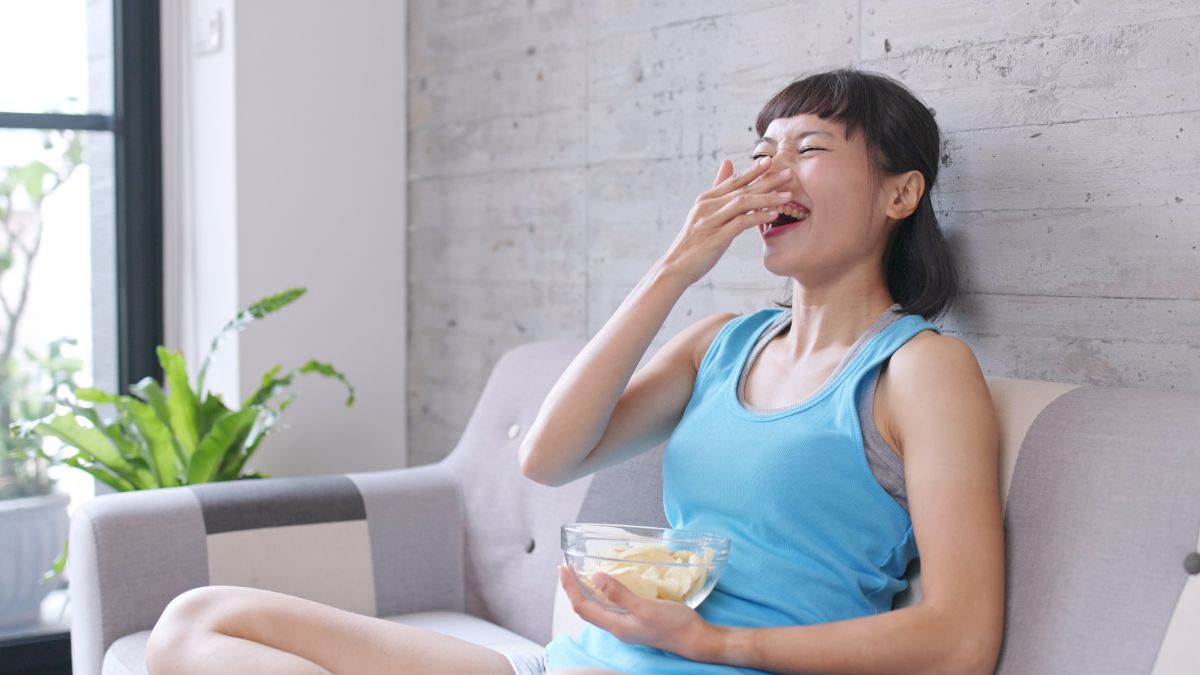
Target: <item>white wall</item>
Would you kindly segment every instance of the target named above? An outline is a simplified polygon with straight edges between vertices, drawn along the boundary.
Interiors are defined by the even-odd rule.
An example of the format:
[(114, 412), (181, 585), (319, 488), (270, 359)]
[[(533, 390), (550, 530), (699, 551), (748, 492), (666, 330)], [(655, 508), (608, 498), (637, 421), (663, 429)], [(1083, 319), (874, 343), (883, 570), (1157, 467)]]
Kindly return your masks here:
[[(381, 0), (287, 2), (283, 0), (193, 0), (176, 46), (187, 53), (177, 75), (184, 80), (178, 116), (179, 191), (176, 230), (168, 236), (168, 302), (182, 308), (168, 331), (168, 343), (188, 349), (191, 367), (197, 369), (214, 333), (237, 312), (269, 294), (295, 286), (307, 286), (307, 295), (224, 344), (208, 376), (212, 389), (239, 403), (257, 387), (263, 373), (278, 363), (287, 371), (313, 359), (333, 364), (355, 385), (357, 400), (351, 409), (344, 406), (346, 391), (340, 383), (313, 374), (297, 377), (291, 390), (299, 396), (283, 415), (283, 428), (263, 443), (252, 465), (274, 476), (309, 475), (405, 466), (405, 262), (403, 224), (405, 209), (405, 3)], [(220, 14), (220, 48), (202, 53), (196, 46), (198, 25)], [(168, 122), (168, 165), (172, 153)]]

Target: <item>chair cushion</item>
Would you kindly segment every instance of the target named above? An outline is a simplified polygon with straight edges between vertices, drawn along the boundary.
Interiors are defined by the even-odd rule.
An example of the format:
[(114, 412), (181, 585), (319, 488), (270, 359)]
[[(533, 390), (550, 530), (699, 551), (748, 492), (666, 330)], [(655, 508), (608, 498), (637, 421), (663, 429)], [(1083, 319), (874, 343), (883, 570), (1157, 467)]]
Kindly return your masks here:
[(150, 631), (144, 630), (118, 639), (110, 646), (103, 659), (101, 675), (147, 675), (148, 671), (145, 664), (145, 657), (146, 647)]
[[(541, 654), (544, 648), (539, 644), (499, 626), (479, 618), (458, 612), (434, 611), (406, 614), (386, 617), (389, 621), (428, 629), (511, 654)], [(125, 636), (115, 641), (110, 647), (103, 660), (102, 675), (148, 675), (145, 663), (145, 652), (150, 631), (146, 630)]]
[(541, 654), (544, 646), (507, 629), (490, 622), (464, 613), (441, 611), (433, 611), (392, 616), (387, 618), (398, 623), (429, 629), (487, 647), (509, 653), (518, 653)]

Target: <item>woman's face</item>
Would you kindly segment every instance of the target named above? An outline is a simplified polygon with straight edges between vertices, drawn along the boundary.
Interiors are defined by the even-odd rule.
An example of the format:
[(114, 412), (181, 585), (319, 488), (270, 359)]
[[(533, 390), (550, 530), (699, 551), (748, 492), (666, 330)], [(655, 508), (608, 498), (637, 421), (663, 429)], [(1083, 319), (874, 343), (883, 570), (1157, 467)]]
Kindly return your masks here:
[(792, 192), (791, 204), (809, 212), (800, 222), (770, 234), (762, 226), (758, 229), (764, 245), (764, 264), (773, 274), (813, 280), (837, 276), (856, 269), (871, 270), (870, 266), (880, 267), (888, 229), (893, 220), (888, 217), (887, 206), (890, 181), (879, 187), (873, 184), (867, 151), (861, 131), (852, 139), (845, 139), (845, 125), (833, 120), (823, 120), (815, 115), (804, 114), (772, 121), (752, 152), (755, 158), (765, 155), (774, 157), (769, 175), (790, 168), (791, 176), (776, 190)]

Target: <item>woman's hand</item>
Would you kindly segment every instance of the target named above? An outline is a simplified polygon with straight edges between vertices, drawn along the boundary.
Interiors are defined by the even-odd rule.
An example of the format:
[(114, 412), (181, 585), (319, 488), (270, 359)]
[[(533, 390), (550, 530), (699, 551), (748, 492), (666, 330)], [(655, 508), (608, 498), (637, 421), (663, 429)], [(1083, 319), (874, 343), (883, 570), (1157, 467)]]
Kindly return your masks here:
[(741, 174), (734, 174), (730, 160), (724, 160), (718, 172), (713, 188), (700, 194), (688, 215), (684, 226), (662, 259), (662, 265), (683, 277), (689, 285), (696, 282), (712, 269), (737, 235), (746, 230), (774, 220), (778, 215), (777, 207), (790, 200), (791, 192), (774, 192), (789, 176), (789, 171), (785, 170), (768, 177), (762, 177), (771, 165), (771, 157), (765, 157)]
[(626, 610), (626, 614), (614, 611), (593, 600), (586, 598), (573, 571), (565, 565), (558, 565), (560, 580), (575, 612), (587, 621), (609, 632), (624, 642), (642, 644), (690, 658), (704, 645), (712, 640), (714, 626), (705, 621), (695, 610), (681, 603), (658, 599), (648, 600), (638, 596), (607, 574), (596, 572), (591, 578), (609, 602)]

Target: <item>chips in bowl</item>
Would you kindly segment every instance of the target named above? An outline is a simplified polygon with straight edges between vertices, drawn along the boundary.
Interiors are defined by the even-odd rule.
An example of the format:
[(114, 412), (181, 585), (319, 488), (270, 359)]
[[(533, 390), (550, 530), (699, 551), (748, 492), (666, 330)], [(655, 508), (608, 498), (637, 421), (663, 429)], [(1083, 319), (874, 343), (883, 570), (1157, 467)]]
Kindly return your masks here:
[(665, 528), (601, 524), (576, 523), (562, 526), (562, 545), (566, 562), (575, 572), (587, 595), (613, 609), (619, 609), (607, 601), (591, 581), (592, 574), (599, 572), (609, 575), (639, 597), (680, 602), (694, 608), (710, 593), (728, 557), (729, 539), (720, 535)]

